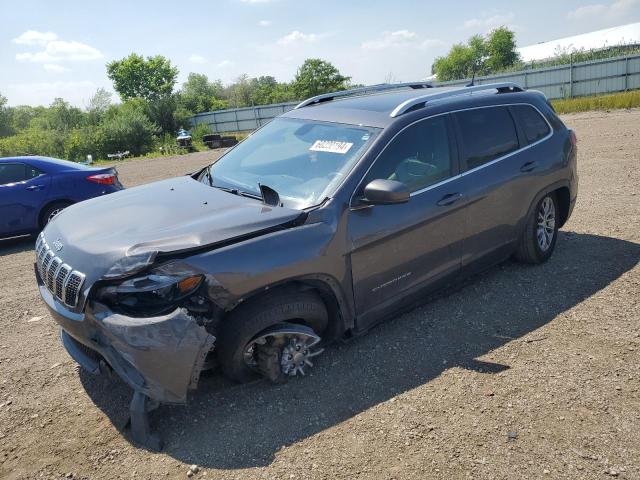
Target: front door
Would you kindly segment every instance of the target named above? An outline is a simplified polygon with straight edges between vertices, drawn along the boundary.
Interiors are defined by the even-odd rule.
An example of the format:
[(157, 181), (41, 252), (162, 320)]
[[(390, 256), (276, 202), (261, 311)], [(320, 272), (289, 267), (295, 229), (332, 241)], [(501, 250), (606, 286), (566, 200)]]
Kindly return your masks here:
[[(351, 246), (351, 264), (358, 328), (366, 328), (398, 306), (400, 300), (459, 271), (461, 262), (461, 245), (465, 228), (465, 198), (459, 173), (455, 144), (452, 140), (450, 120), (447, 114), (422, 120), (407, 127), (394, 138), (375, 161), (355, 195), (354, 204), (349, 214), (348, 227)], [(409, 202), (402, 204), (368, 206), (357, 203), (367, 183), (376, 179), (390, 179), (405, 183), (412, 193)]]

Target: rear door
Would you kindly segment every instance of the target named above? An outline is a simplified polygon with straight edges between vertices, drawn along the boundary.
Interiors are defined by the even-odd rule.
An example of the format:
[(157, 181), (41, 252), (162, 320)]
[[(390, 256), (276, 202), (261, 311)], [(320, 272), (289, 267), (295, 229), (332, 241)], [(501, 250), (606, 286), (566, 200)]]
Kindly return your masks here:
[(13, 162), (11, 163), (0, 163), (0, 236), (5, 237), (29, 232), (38, 228), (38, 217), (41, 207), (45, 202), (49, 192), (51, 178), (36, 168), (22, 162)]
[(453, 113), (456, 124), (461, 153), (461, 165), (465, 191), (469, 200), (466, 222), (466, 232), (463, 250), (463, 266), (473, 264), (480, 269), (503, 258), (511, 252), (517, 233), (526, 191), (528, 187), (526, 183), (518, 182), (523, 173), (520, 155), (522, 144), (512, 114), (507, 106), (492, 106), (469, 109)]
[[(407, 127), (390, 142), (373, 164), (355, 195), (348, 221), (348, 229), (351, 245), (351, 260), (353, 284), (359, 328), (366, 328), (396, 307), (397, 303), (411, 293), (457, 273), (460, 267), (461, 242), (464, 234), (464, 218), (462, 180), (458, 174), (457, 152), (448, 114), (422, 120)], [(404, 182), (412, 192), (408, 203), (391, 205), (359, 206), (357, 202), (366, 184), (375, 179), (389, 179)]]

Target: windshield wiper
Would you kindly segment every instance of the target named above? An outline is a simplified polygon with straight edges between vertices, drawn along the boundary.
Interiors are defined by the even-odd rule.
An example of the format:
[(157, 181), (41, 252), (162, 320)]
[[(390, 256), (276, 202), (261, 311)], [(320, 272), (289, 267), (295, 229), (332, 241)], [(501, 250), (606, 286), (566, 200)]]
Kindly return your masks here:
[(246, 197), (255, 199), (262, 200), (262, 197), (259, 195), (247, 191), (235, 190), (235, 194)]
[(242, 196), (259, 200), (263, 200), (262, 196), (257, 194), (241, 190), (237, 188), (233, 188), (220, 186), (211, 184), (212, 187), (235, 195)]

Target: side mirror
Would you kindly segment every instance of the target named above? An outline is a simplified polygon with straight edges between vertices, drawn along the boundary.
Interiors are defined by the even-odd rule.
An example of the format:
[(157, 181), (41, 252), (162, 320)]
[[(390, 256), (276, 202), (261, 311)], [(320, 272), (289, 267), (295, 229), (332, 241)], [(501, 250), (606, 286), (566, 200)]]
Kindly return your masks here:
[(372, 205), (383, 205), (405, 203), (409, 201), (410, 195), (408, 187), (403, 183), (394, 180), (376, 179), (367, 184), (364, 190), (365, 198), (363, 202)]

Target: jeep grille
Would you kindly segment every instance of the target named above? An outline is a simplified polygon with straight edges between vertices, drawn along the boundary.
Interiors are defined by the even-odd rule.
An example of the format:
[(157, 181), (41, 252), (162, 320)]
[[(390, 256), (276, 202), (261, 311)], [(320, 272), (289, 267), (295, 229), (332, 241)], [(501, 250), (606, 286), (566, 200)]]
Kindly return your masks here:
[(38, 272), (43, 283), (53, 296), (69, 307), (73, 308), (77, 306), (80, 292), (86, 276), (82, 273), (74, 270), (60, 259), (47, 244), (42, 233), (38, 237), (36, 244), (36, 261)]

